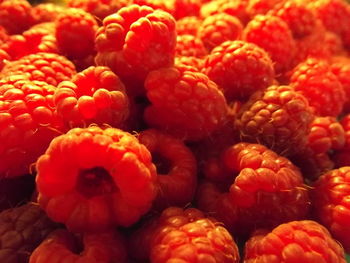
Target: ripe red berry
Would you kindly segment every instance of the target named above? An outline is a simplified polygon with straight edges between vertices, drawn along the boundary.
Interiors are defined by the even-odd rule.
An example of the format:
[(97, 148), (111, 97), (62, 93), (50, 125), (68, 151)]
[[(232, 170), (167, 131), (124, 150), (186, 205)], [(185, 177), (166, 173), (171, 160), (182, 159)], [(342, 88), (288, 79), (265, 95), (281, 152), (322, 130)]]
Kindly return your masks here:
[(342, 56), (333, 59), (331, 63), (331, 69), (332, 73), (336, 76), (342, 85), (343, 88), (345, 92), (345, 102), (344, 106), (342, 110), (345, 113), (350, 113), (350, 59), (346, 57)]
[(39, 194), (39, 202), (50, 218), (57, 222), (64, 223), (72, 232), (93, 232), (110, 229), (115, 226), (129, 226), (137, 222), (142, 215), (148, 212), (157, 193), (156, 184), (156, 170), (151, 161), (151, 154), (134, 136), (121, 130), (113, 128), (102, 129), (96, 126), (83, 129), (79, 128), (71, 129), (68, 133), (53, 139), (46, 152), (38, 160), (36, 166), (38, 172), (37, 179), (37, 187)]
[(197, 34), (198, 29), (200, 26), (202, 22), (202, 20), (200, 17), (194, 16), (186, 16), (188, 17), (184, 17), (176, 21), (176, 29), (177, 35), (189, 34), (192, 35), (196, 36)]
[(205, 47), (204, 44), (201, 39), (193, 35), (185, 34), (181, 35), (177, 35), (176, 51), (176, 56), (192, 56), (201, 58), (207, 55), (208, 52)]

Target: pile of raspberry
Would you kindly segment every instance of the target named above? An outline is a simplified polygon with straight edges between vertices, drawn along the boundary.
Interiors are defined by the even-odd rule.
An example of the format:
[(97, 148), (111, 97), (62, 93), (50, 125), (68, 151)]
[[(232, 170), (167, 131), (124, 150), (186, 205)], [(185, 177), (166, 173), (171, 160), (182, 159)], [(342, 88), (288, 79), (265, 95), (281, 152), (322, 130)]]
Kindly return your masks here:
[(80, 0), (52, 1), (0, 0), (0, 262), (9, 263), (88, 262), (113, 263), (347, 263), (350, 252), (350, 3), (344, 0)]

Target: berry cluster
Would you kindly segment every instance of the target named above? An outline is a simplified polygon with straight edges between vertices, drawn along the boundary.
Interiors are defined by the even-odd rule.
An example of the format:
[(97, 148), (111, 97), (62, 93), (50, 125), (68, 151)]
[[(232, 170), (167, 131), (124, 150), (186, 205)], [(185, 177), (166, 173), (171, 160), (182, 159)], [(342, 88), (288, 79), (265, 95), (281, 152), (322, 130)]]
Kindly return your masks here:
[(350, 4), (345, 0), (66, 0), (32, 4), (30, 0), (0, 0), (0, 262), (13, 263), (89, 262), (110, 263), (284, 263), (346, 263), (350, 248)]

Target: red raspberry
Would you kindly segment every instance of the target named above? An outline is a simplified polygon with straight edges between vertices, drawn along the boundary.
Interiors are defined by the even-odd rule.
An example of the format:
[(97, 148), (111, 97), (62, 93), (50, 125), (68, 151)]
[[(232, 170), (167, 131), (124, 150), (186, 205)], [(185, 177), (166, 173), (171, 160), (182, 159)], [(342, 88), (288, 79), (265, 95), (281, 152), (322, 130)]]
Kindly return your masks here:
[(273, 85), (262, 91), (258, 91), (252, 95), (249, 101), (243, 105), (235, 120), (235, 127), (240, 131), (240, 135), (243, 140), (260, 143), (283, 155), (289, 155), (299, 150), (301, 146), (305, 145), (309, 131), (311, 122), (314, 116), (306, 98), (301, 94), (297, 92), (290, 86), (281, 86)]
[(10, 59), (10, 57), (8, 53), (4, 50), (0, 48), (0, 73), (1, 71), (5, 65), (6, 64), (7, 64)]
[(248, 42), (253, 43), (259, 46), (267, 51), (271, 57), (271, 58), (274, 63), (276, 73), (281, 73), (286, 71), (290, 69), (292, 65), (291, 65), (295, 51), (295, 42), (293, 38), (292, 33), (286, 22), (281, 19), (281, 18), (269, 15), (257, 15), (248, 23), (243, 31), (243, 39)]
[(151, 153), (153, 162), (157, 168), (158, 179), (159, 187), (158, 196), (155, 202), (155, 206), (162, 209), (169, 206), (184, 206), (192, 202), (197, 184), (197, 165), (195, 157), (189, 148), (180, 140), (154, 129), (150, 129), (141, 132), (138, 136), (140, 143), (144, 144)]
[(87, 234), (83, 235), (80, 242), (83, 247), (79, 247), (79, 242), (75, 236), (66, 230), (62, 229), (59, 229), (50, 234), (31, 255), (30, 258), (29, 263), (63, 262), (111, 262), (126, 263), (127, 259), (126, 250), (123, 243), (124, 242), (119, 233), (115, 231), (111, 231), (107, 233)]
[(195, 36), (187, 34), (183, 34), (185, 35), (178, 35), (177, 37), (176, 50), (176, 55), (179, 56), (185, 56), (204, 57), (208, 53), (201, 39)]
[(146, 6), (133, 5), (120, 9), (117, 13), (107, 17), (103, 21), (103, 26), (99, 28), (96, 37), (96, 46), (98, 53), (96, 57), (96, 64), (110, 67), (115, 73), (123, 79), (139, 80), (143, 81), (149, 71), (164, 67), (171, 66), (174, 61), (176, 38), (175, 20), (172, 16), (165, 12), (160, 10), (155, 10)]
[(337, 76), (332, 73), (330, 65), (325, 60), (310, 57), (298, 65), (292, 70), (290, 81), (290, 85), (297, 91), (303, 94), (308, 100), (316, 115), (325, 116), (337, 116), (342, 112), (343, 106), (346, 100), (346, 95), (342, 85)]
[(195, 221), (184, 225), (171, 231), (165, 231), (155, 236), (155, 242), (152, 244), (150, 256), (151, 262), (163, 263), (168, 262), (202, 262), (206, 261), (216, 263), (238, 263), (240, 259), (238, 249), (236, 244), (229, 232), (219, 223), (214, 222), (209, 219), (199, 219)]
[(159, 0), (133, 0), (133, 4), (135, 4), (141, 6), (146, 6), (150, 7), (155, 10), (159, 9), (160, 10), (164, 11), (172, 15), (173, 15), (174, 11), (174, 2), (173, 0), (169, 1)]
[(208, 183), (199, 186), (198, 195), (198, 204), (199, 208), (210, 213), (225, 224), (234, 233), (244, 235), (248, 234), (255, 229), (261, 227), (272, 227), (287, 221), (302, 219), (307, 215), (309, 208), (309, 200), (307, 188), (303, 183), (303, 179), (301, 174), (297, 167), (292, 164), (289, 160), (275, 153), (262, 145), (256, 144), (240, 143), (230, 147), (223, 152), (220, 160), (224, 169), (222, 172), (227, 174), (226, 181), (222, 186)]
[(252, 237), (248, 241), (245, 246), (245, 254), (244, 263), (262, 263), (267, 262), (271, 263), (286, 262), (301, 262), (305, 263), (318, 262), (323, 262), (346, 263), (344, 251), (338, 242), (333, 238), (325, 227), (314, 221), (308, 220), (304, 220), (300, 221), (293, 221), (288, 223), (282, 224), (275, 228), (271, 232), (265, 231), (259, 231)]
[(54, 53), (50, 53), (40, 52), (35, 54), (31, 54), (23, 57), (16, 61), (11, 62), (6, 64), (1, 72), (0, 76), (3, 78), (7, 76), (13, 76), (11, 75), (21, 74), (25, 76), (30, 80), (36, 80), (43, 81), (49, 84), (54, 86), (58, 85), (61, 81), (68, 80), (76, 73), (75, 67), (73, 63), (66, 58)]
[(248, 4), (248, 0), (234, 0), (236, 1), (228, 0), (214, 0), (203, 4), (200, 10), (200, 16), (204, 19), (218, 13), (226, 13), (235, 17), (239, 18), (242, 23), (242, 24), (246, 24), (249, 20), (249, 18), (246, 9)]
[(28, 173), (30, 165), (43, 153), (53, 138), (61, 133), (62, 125), (58, 117), (54, 112), (53, 95), (55, 87), (44, 82), (27, 80), (22, 76), (12, 76), (0, 79), (0, 160), (0, 177), (11, 177), (20, 176)]
[(116, 127), (120, 127), (129, 115), (128, 99), (125, 93), (125, 88), (123, 84), (120, 80), (109, 68), (100, 66), (96, 67), (92, 66), (72, 77), (71, 81), (64, 81), (59, 84), (54, 95), (54, 100), (58, 115), (61, 116), (65, 123), (67, 129), (74, 127), (86, 127), (90, 124), (95, 124), (100, 125), (107, 124)]
[(243, 26), (239, 19), (231, 15), (224, 13), (219, 13), (208, 17), (204, 20), (198, 29), (198, 36), (203, 42), (206, 48), (210, 51), (217, 46), (224, 42), (228, 40), (235, 40), (240, 38), (243, 28)]
[(200, 9), (202, 5), (202, 0), (174, 0), (174, 11), (173, 16), (174, 14), (175, 19), (179, 19), (190, 16), (199, 16)]
[(59, 14), (65, 12), (65, 7), (52, 3), (47, 3), (43, 2), (45, 3), (40, 3), (32, 7), (33, 16), (35, 17), (36, 24), (47, 22), (52, 22), (56, 19)]
[(9, 36), (7, 33), (6, 29), (2, 26), (0, 24), (0, 45), (4, 43), (8, 40)]
[(21, 35), (13, 35), (3, 44), (0, 47), (7, 52), (10, 56), (12, 60), (18, 60), (24, 56), (32, 54), (41, 52), (50, 53), (58, 53), (58, 50), (56, 38), (54, 34), (54, 23), (41, 23), (43, 24), (38, 24), (32, 27), (26, 31)]
[(1, 237), (0, 250), (0, 261), (8, 263), (20, 263), (28, 262), (30, 255), (35, 248), (45, 239), (48, 234), (58, 227), (58, 226), (49, 219), (41, 208), (36, 203), (28, 203), (28, 204), (18, 207), (6, 210), (0, 213), (0, 233)]
[(189, 17), (184, 17), (176, 21), (176, 29), (177, 35), (181, 35), (188, 34), (192, 35), (197, 36), (197, 32), (202, 22), (202, 19), (196, 16), (187, 16)]
[[(188, 66), (194, 68), (195, 71), (200, 72), (201, 72), (204, 66), (204, 62), (203, 59), (197, 57), (191, 56), (177, 56), (175, 57), (175, 61), (174, 63), (175, 67), (180, 66), (178, 67), (184, 66)], [(0, 51), (1, 53), (1, 49)]]
[(350, 212), (350, 204), (349, 206), (350, 192), (349, 186), (350, 180), (350, 166), (346, 166), (328, 172), (320, 177), (313, 186), (315, 187), (312, 192), (314, 212), (320, 222), (326, 226), (334, 237), (341, 242), (346, 251), (350, 252), (350, 228), (349, 224)]
[(138, 260), (137, 262), (144, 260), (145, 261), (149, 261), (150, 252), (152, 244), (154, 237), (157, 233), (167, 232), (172, 231), (187, 224), (197, 221), (197, 220), (205, 218), (205, 215), (199, 210), (195, 208), (186, 208), (186, 209), (175, 207), (169, 207), (164, 209), (160, 215), (152, 216), (147, 221), (143, 223), (131, 233), (128, 243), (131, 257)]
[(248, 1), (247, 12), (252, 20), (256, 15), (260, 14), (263, 15), (264, 15), (276, 5), (284, 1), (285, 0), (250, 0)]
[(26, 0), (0, 0), (0, 25), (3, 26), (10, 35), (16, 34), (20, 34), (34, 24), (35, 22), (32, 12), (32, 7), (30, 3)]
[(204, 73), (208, 75), (210, 79), (217, 83), (223, 90), (226, 98), (230, 102), (239, 99), (246, 100), (253, 93), (257, 90), (265, 88), (272, 84), (275, 75), (272, 62), (268, 54), (261, 48), (254, 44), (237, 40), (235, 41), (227, 41), (212, 50), (205, 60), (204, 65)]
[(71, 8), (67, 9), (58, 16), (55, 21), (56, 27), (56, 32), (55, 34), (60, 53), (72, 59), (82, 58), (86, 57), (95, 53), (94, 43), (95, 39), (95, 35), (98, 28), (98, 24), (93, 15), (81, 9)]
[(268, 15), (276, 16), (280, 18), (287, 23), (292, 33), (295, 38), (301, 38), (306, 36), (310, 34), (315, 30), (316, 24), (316, 17), (310, 8), (308, 8), (307, 4), (301, 0), (289, 0), (278, 3), (274, 6), (272, 10), (268, 12)]
[(116, 12), (123, 7), (125, 7), (131, 3), (131, 0), (102, 0), (104, 1), (98, 0), (67, 0), (65, 1), (68, 7), (74, 8), (78, 8), (90, 13), (102, 21), (105, 17), (112, 14)]
[(176, 67), (166, 68), (153, 71), (147, 76), (145, 83), (146, 92), (151, 105), (145, 109), (144, 118), (149, 125), (166, 131), (178, 138), (192, 141), (201, 139), (207, 137), (224, 123), (227, 115), (227, 104), (224, 96), (215, 83), (209, 80), (207, 76), (199, 72), (187, 70), (187, 68)]
[(140, 216), (146, 213), (150, 208), (157, 194), (156, 183), (156, 170), (151, 161), (151, 154), (134, 136), (121, 130), (113, 128), (102, 129), (96, 126), (83, 129), (79, 128), (72, 129), (67, 133), (56, 138), (52, 141), (45, 154), (39, 158), (36, 165), (38, 173), (37, 178), (38, 199), (40, 204), (51, 218), (55, 221), (64, 223), (69, 229), (75, 232), (98, 231), (107, 229), (117, 225), (130, 226), (139, 220)]
[(336, 57), (331, 63), (331, 70), (333, 73), (338, 79), (342, 85), (346, 95), (345, 98), (345, 103), (343, 108), (343, 112), (347, 113), (350, 112), (350, 59), (346, 57)]
[(330, 31), (327, 31), (326, 30), (324, 38), (325, 37), (324, 41), (327, 48), (330, 52), (331, 55), (336, 56), (346, 56), (347, 53), (343, 44), (343, 42), (341, 38), (335, 33)]

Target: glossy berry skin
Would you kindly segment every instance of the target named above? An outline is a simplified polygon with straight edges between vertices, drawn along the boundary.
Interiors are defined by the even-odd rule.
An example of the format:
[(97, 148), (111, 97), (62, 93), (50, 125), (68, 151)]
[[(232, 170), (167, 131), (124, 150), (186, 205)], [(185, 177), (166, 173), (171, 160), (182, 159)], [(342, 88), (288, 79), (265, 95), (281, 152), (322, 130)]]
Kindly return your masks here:
[(98, 52), (95, 61), (97, 65), (108, 66), (123, 80), (128, 79), (143, 81), (148, 73), (153, 70), (163, 67), (171, 66), (174, 61), (176, 41), (176, 35), (175, 20), (170, 14), (160, 10), (155, 10), (147, 6), (131, 5), (121, 9), (116, 13), (106, 17), (103, 21), (103, 25), (98, 29), (95, 41), (96, 47)]
[(283, 155), (288, 155), (297, 151), (306, 144), (311, 122), (313, 121), (314, 116), (307, 100), (303, 95), (297, 92), (291, 86), (281, 86), (273, 85), (262, 91), (258, 91), (252, 95), (249, 101), (243, 105), (237, 115), (235, 122), (235, 126), (243, 140), (260, 143)]
[(82, 58), (86, 57), (95, 53), (95, 45), (94, 47), (95, 36), (98, 28), (98, 24), (96, 20), (93, 15), (83, 10), (74, 8), (69, 8), (57, 16), (55, 20), (55, 35), (57, 40), (57, 44), (61, 54), (71, 59), (75, 59)]
[(51, 233), (35, 250), (30, 257), (29, 263), (43, 263), (56, 261), (57, 262), (68, 262), (72, 263), (87, 262), (95, 262), (126, 263), (127, 259), (126, 251), (123, 242), (124, 242), (120, 234), (114, 230), (107, 233), (85, 234), (82, 237), (80, 242), (82, 247), (79, 248), (77, 238), (71, 233), (64, 229), (60, 229)]
[(224, 13), (219, 13), (208, 17), (204, 19), (202, 23), (198, 29), (198, 36), (203, 42), (206, 48), (210, 51), (217, 46), (224, 42), (228, 40), (235, 40), (240, 39), (243, 28), (243, 26), (239, 19), (231, 15)]
[(157, 193), (156, 184), (156, 170), (151, 161), (151, 154), (135, 137), (128, 133), (115, 128), (108, 128), (104, 130), (96, 126), (82, 129), (78, 128), (72, 129), (66, 134), (61, 135), (52, 141), (45, 154), (39, 157), (36, 166), (38, 173), (36, 182), (39, 195), (38, 201), (50, 218), (57, 222), (64, 223), (72, 232), (95, 232), (109, 229), (115, 226), (130, 226), (139, 220), (140, 216), (148, 212)]
[(345, 166), (330, 171), (324, 174), (317, 180), (313, 186), (312, 196), (313, 200), (313, 209), (318, 220), (327, 227), (336, 240), (339, 240), (348, 253), (350, 250), (350, 240), (349, 236), (350, 232), (349, 222), (350, 208), (349, 202), (350, 196), (349, 186), (350, 178), (350, 166)]
[(295, 42), (293, 38), (292, 33), (286, 22), (278, 17), (274, 16), (268, 15), (257, 15), (251, 20), (249, 22), (244, 29), (242, 39), (248, 42), (253, 43), (266, 50), (274, 63), (275, 70), (278, 74), (286, 71), (290, 69), (292, 61), (295, 51)]
[(53, 53), (39, 52), (39, 53), (27, 55), (15, 61), (12, 61), (6, 64), (0, 74), (1, 78), (18, 74), (25, 76), (28, 80), (37, 81), (42, 81), (54, 86), (57, 86), (61, 81), (68, 80), (77, 72), (74, 65), (70, 60), (63, 56)]
[(245, 246), (245, 254), (244, 263), (262, 263), (267, 262), (271, 263), (292, 262), (300, 262), (311, 263), (315, 262), (324, 263), (328, 262), (341, 263), (346, 263), (344, 252), (343, 248), (338, 243), (330, 234), (325, 227), (315, 221), (307, 220), (303, 220), (301, 221), (294, 221), (279, 225), (270, 232), (266, 231), (259, 231), (252, 237), (248, 241)]
[(226, 98), (230, 103), (234, 100), (245, 100), (257, 90), (266, 88), (272, 84), (275, 74), (272, 61), (267, 53), (257, 45), (238, 40), (234, 41), (227, 41), (216, 47), (211, 52), (206, 58), (204, 62), (204, 68), (203, 72), (208, 75), (209, 78), (218, 84), (221, 89), (223, 89)]
[(27, 203), (27, 204), (0, 212), (0, 233), (1, 237), (0, 254), (0, 258), (1, 262), (12, 263), (27, 263), (30, 255), (37, 246), (46, 238), (48, 234), (56, 229), (58, 225), (51, 221), (37, 203)]
[(297, 91), (303, 94), (313, 109), (316, 115), (325, 116), (337, 116), (342, 112), (343, 106), (346, 100), (346, 95), (343, 86), (337, 77), (332, 73), (330, 65), (324, 60), (310, 57), (303, 62), (297, 65), (292, 71), (290, 79), (290, 85)]
[(54, 111), (53, 96), (55, 87), (44, 82), (27, 80), (25, 76), (17, 75), (0, 79), (0, 157), (2, 161), (0, 163), (0, 177), (15, 177), (30, 173), (30, 167), (42, 153), (44, 153), (51, 140), (62, 133), (62, 122)]
[(172, 136), (154, 129), (149, 129), (141, 132), (138, 136), (140, 143), (144, 144), (151, 153), (153, 162), (157, 168), (158, 180), (159, 188), (158, 195), (155, 201), (155, 207), (158, 209), (162, 209), (169, 206), (185, 206), (187, 203), (192, 203), (197, 184), (197, 163), (195, 157), (189, 148), (180, 140)]
[(220, 161), (221, 170), (219, 179), (222, 183), (205, 182), (199, 186), (198, 193), (198, 207), (203, 210), (213, 214), (218, 220), (224, 222), (225, 226), (232, 232), (242, 236), (246, 236), (256, 229), (263, 227), (274, 227), (282, 223), (305, 218), (309, 211), (310, 203), (307, 187), (303, 184), (303, 178), (298, 168), (292, 164), (289, 160), (279, 155), (262, 145), (245, 143), (238, 143), (228, 148), (221, 154)]
[(149, 126), (168, 132), (178, 138), (191, 141), (199, 140), (208, 136), (222, 125), (226, 118), (227, 112), (227, 104), (224, 96), (215, 83), (210, 80), (206, 75), (193, 69), (189, 70), (185, 67), (177, 66), (178, 67), (163, 68), (149, 73), (145, 82), (145, 88), (147, 92), (147, 97), (151, 103), (146, 109), (144, 113), (144, 119)]
[(128, 98), (125, 92), (125, 86), (117, 76), (109, 68), (100, 66), (92, 66), (73, 76), (70, 81), (64, 81), (59, 84), (54, 95), (54, 100), (57, 113), (64, 121), (67, 130), (74, 127), (86, 127), (91, 124), (108, 125), (115, 127), (121, 127), (129, 114), (129, 107)]
[(345, 98), (346, 99), (345, 103), (343, 107), (343, 112), (348, 113), (350, 112), (350, 59), (346, 57), (342, 56), (341, 56), (333, 58), (331, 64), (331, 70), (333, 74), (337, 76), (338, 79), (342, 85), (346, 95)]

